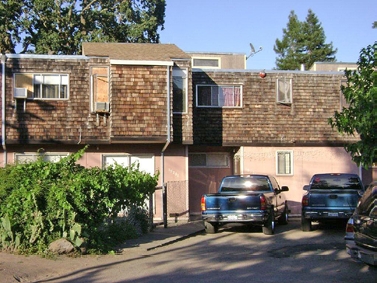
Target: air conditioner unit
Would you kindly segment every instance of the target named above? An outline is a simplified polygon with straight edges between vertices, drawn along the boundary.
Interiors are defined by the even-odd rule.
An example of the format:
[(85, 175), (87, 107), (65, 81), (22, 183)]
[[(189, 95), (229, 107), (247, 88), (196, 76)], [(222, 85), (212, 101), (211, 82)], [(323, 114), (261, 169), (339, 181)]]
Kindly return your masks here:
[(109, 103), (107, 102), (96, 102), (95, 105), (95, 111), (98, 112), (109, 112)]
[(26, 99), (27, 97), (27, 92), (28, 94), (27, 88), (15, 88), (14, 91), (14, 98), (19, 99)]

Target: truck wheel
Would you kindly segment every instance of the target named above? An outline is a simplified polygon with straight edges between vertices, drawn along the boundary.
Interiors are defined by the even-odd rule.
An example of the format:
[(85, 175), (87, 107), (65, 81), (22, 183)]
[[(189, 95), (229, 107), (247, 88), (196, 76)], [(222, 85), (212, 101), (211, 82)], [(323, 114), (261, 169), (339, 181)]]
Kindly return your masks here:
[(309, 219), (303, 218), (305, 217), (301, 217), (301, 225), (302, 231), (303, 231), (307, 232), (312, 230), (311, 220)]
[(205, 232), (209, 234), (213, 234), (218, 232), (218, 224), (216, 223), (212, 223), (205, 221), (204, 224), (205, 228)]
[(279, 218), (278, 220), (279, 224), (285, 225), (288, 224), (288, 207), (286, 204), (283, 212)]
[(266, 222), (262, 228), (265, 235), (272, 235), (274, 234), (275, 226), (274, 212), (273, 207), (270, 211), (268, 218)]

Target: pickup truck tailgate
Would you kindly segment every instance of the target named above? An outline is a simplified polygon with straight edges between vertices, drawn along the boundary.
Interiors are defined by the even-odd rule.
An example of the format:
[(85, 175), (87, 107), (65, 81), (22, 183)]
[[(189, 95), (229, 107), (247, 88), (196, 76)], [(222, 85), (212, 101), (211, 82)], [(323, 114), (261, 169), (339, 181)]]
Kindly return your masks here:
[(350, 207), (355, 208), (360, 197), (357, 190), (325, 190), (327, 191), (319, 190), (311, 190), (309, 197), (309, 206), (316, 207), (333, 207), (331, 208), (340, 207)]
[(225, 194), (227, 195), (221, 194), (210, 194), (206, 195), (206, 211), (235, 211), (260, 210), (260, 200), (259, 196), (262, 195), (257, 193), (241, 194)]

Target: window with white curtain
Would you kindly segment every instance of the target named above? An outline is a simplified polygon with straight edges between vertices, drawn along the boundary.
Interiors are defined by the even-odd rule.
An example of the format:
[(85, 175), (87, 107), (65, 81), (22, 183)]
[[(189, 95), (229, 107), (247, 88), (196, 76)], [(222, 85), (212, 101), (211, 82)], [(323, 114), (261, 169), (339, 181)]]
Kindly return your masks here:
[(283, 77), (285, 78), (278, 78), (276, 81), (276, 99), (277, 103), (287, 104), (291, 104), (292, 102), (292, 79)]
[(242, 85), (196, 85), (196, 106), (199, 107), (241, 107), (242, 97)]

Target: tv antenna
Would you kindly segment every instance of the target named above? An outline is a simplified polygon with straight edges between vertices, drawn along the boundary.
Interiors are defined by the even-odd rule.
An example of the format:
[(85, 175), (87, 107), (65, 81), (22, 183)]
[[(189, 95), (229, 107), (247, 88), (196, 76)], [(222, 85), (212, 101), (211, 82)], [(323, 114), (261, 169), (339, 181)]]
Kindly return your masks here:
[(251, 50), (249, 56), (248, 55), (246, 59), (248, 59), (253, 56), (257, 53), (261, 51), (263, 51), (261, 50), (263, 49), (261, 45), (258, 50), (255, 50), (255, 49), (252, 43), (250, 43), (250, 48)]

